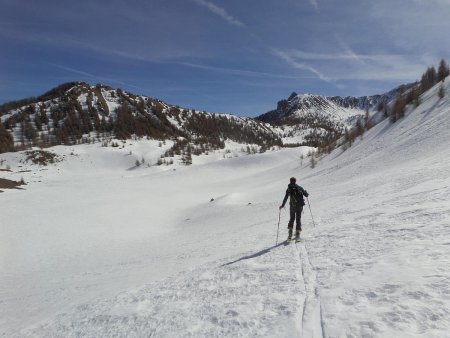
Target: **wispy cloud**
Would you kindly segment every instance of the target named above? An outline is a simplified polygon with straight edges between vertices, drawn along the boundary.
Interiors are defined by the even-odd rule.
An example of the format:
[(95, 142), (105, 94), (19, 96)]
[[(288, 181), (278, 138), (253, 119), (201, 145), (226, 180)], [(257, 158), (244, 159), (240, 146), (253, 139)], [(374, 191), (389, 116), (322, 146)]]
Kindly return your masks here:
[(357, 54), (350, 49), (344, 52), (330, 53), (316, 53), (306, 52), (299, 50), (291, 49), (283, 52), (293, 58), (305, 60), (320, 60), (325, 61), (341, 59), (342, 60), (354, 60), (358, 61), (374, 59), (380, 57), (380, 55), (367, 55)]
[(158, 49), (136, 47), (132, 43), (130, 48), (126, 48), (112, 44), (106, 44), (92, 40), (84, 40), (80, 38), (75, 38), (62, 34), (46, 34), (39, 32), (33, 33), (3, 29), (0, 29), (0, 38), (11, 40), (19, 41), (46, 47), (52, 46), (56, 48), (77, 50), (83, 52), (95, 53), (105, 58), (112, 59), (116, 57), (132, 60), (157, 63), (188, 57), (201, 57), (197, 51), (185, 49), (178, 46), (163, 48)]
[(313, 7), (317, 10), (319, 10), (319, 5), (317, 0), (309, 0), (309, 1)]
[[(427, 56), (418, 56), (412, 57), (407, 55), (395, 54), (358, 54), (348, 47), (344, 52), (330, 53), (313, 53), (296, 50), (274, 51), (277, 56), (295, 68), (309, 70), (317, 75), (323, 80), (329, 82), (333, 82), (345, 80), (363, 80), (386, 81), (413, 81), (418, 78), (425, 68), (434, 58)], [(316, 64), (321, 64), (323, 69), (326, 69), (328, 76), (325, 76), (315, 68), (305, 63), (305, 61)]]
[(177, 62), (177, 64), (189, 67), (201, 69), (218, 72), (230, 74), (243, 76), (264, 77), (271, 78), (290, 79), (294, 79), (311, 78), (311, 76), (293, 76), (278, 74), (269, 73), (238, 69), (218, 67), (205, 65), (196, 64), (185, 62)]
[(437, 5), (441, 6), (445, 6), (449, 7), (450, 6), (450, 2), (447, 0), (411, 0), (413, 3), (417, 3), (423, 5), (437, 6)]
[[(207, 8), (208, 10), (228, 22), (228, 23), (237, 27), (242, 27), (246, 26), (242, 22), (231, 15), (224, 8), (220, 7), (213, 3), (209, 1), (205, 0), (192, 0), (197, 4)], [(313, 1), (315, 0), (310, 0)]]
[(365, 64), (365, 62), (363, 58), (361, 56), (354, 52), (352, 48), (340, 37), (336, 35), (336, 38), (338, 42), (341, 47), (345, 52), (346, 56), (347, 54), (349, 58), (360, 63)]
[(63, 66), (58, 64), (50, 64), (57, 68), (70, 72), (80, 75), (93, 78), (96, 77), (96, 76), (90, 73), (72, 68), (70, 67)]
[(314, 74), (320, 79), (326, 82), (330, 83), (335, 84), (333, 80), (326, 76), (324, 74), (313, 67), (307, 64), (300, 62), (299, 62), (288, 52), (273, 49), (273, 53), (292, 67), (298, 69), (302, 70), (306, 70)]
[(140, 87), (121, 81), (113, 78), (100, 76), (70, 67), (52, 63), (49, 64), (51, 65), (62, 70), (80, 75), (90, 78), (97, 81), (104, 81), (114, 83), (121, 85), (138, 89), (142, 89)]

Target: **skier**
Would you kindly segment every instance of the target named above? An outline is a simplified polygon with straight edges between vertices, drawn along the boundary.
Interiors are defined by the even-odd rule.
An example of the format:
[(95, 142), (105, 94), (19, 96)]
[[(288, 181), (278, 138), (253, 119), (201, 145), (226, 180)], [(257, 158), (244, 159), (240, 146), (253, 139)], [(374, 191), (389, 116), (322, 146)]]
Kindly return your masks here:
[(307, 197), (310, 195), (303, 188), (296, 184), (296, 177), (291, 177), (282, 205), (278, 208), (281, 210), (285, 205), (289, 196), (290, 198), (290, 219), (288, 225), (288, 240), (292, 239), (294, 221), (296, 221), (296, 228), (295, 239), (298, 240), (300, 236), (301, 228), (301, 215), (303, 207), (305, 204), (303, 196)]

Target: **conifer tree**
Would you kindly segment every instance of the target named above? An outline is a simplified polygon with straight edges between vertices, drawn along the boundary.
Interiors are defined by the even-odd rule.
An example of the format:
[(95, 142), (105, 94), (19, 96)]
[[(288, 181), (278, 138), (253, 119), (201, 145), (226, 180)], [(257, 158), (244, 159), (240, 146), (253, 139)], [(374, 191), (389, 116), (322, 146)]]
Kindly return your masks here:
[(403, 117), (404, 117), (406, 106), (406, 101), (403, 95), (399, 95), (396, 100), (392, 109), (390, 117), (391, 122), (395, 122), (399, 119)]
[(449, 67), (445, 60), (443, 58), (440, 62), (438, 69), (437, 76), (437, 82), (444, 81), (444, 80), (450, 73)]
[(437, 83), (437, 77), (438, 79), (437, 73), (434, 67), (429, 67), (426, 72), (422, 75), (420, 86), (421, 86), (421, 91), (422, 93), (426, 91), (432, 87)]
[(14, 143), (13, 136), (8, 132), (0, 120), (0, 153), (14, 151)]

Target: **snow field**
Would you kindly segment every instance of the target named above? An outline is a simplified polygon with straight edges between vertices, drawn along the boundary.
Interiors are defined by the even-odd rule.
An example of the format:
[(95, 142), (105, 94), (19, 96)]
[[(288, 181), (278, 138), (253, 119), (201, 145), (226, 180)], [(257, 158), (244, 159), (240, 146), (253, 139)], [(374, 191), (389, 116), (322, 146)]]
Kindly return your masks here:
[[(295, 332), (290, 328), (295, 324), (290, 322), (296, 313), (298, 304), (295, 296), (302, 293), (294, 273), (298, 267), (286, 250), (278, 250), (272, 247), (273, 255), (264, 255), (244, 256), (231, 262), (220, 261), (225, 265), (208, 264), (187, 274), (183, 274), (175, 278), (167, 278), (162, 285), (158, 283), (145, 286), (134, 291), (122, 294), (113, 299), (95, 304), (78, 307), (75, 312), (69, 316), (59, 316), (56, 323), (39, 329), (38, 335), (77, 336), (122, 336), (133, 337), (152, 336), (177, 337), (181, 335), (186, 337), (269, 336), (282, 333), (289, 335)], [(281, 259), (287, 262), (286, 269), (280, 270), (276, 267)], [(285, 318), (286, 322), (279, 322), (280, 317)], [(291, 293), (292, 297), (286, 300), (286, 295)]]
[[(248, 184), (253, 173), (266, 170), (256, 156), (254, 161), (247, 158), (225, 160), (222, 172), (216, 162), (205, 165), (201, 171), (180, 167), (175, 171), (156, 167), (127, 171), (130, 160), (126, 149), (120, 152), (92, 145), (75, 149), (75, 155), (39, 174), (42, 183), (32, 182), (26, 187), (27, 200), (23, 201), (23, 192), (10, 191), (4, 205), (24, 203), (30, 213), (17, 215), (14, 208), (6, 208), (5, 214), (9, 222), (2, 227), (4, 260), (2, 285), (4, 304), (2, 308), (3, 327), (9, 335), (15, 332), (21, 337), (20, 328), (42, 321), (75, 305), (105, 296), (112, 296), (124, 290), (166, 277), (191, 266), (229, 255), (230, 245), (225, 239), (222, 244), (216, 239), (223, 235), (235, 242), (244, 236), (261, 236), (259, 227), (268, 220), (252, 220), (244, 226), (233, 217), (242, 215), (245, 220), (251, 209), (259, 207), (249, 203), (245, 193), (236, 192), (233, 184), (224, 189), (224, 175), (240, 177)], [(250, 172), (244, 174), (231, 163), (240, 160)], [(283, 157), (275, 154), (270, 163), (279, 162)], [(207, 185), (199, 184), (199, 177), (208, 177)], [(246, 243), (240, 243), (240, 249), (247, 250)], [(211, 197), (217, 198), (213, 204), (209, 202)], [(105, 168), (108, 157), (111, 165)], [(133, 157), (139, 153), (133, 149)], [(26, 174), (33, 178), (32, 172)]]
[[(394, 125), (386, 121), (373, 128), (344, 153), (339, 149), (320, 160), (315, 169), (310, 169), (306, 159), (300, 168), (300, 149), (290, 149), (223, 160), (205, 161), (192, 167), (128, 169), (125, 153), (107, 152), (93, 146), (76, 148), (85, 152), (39, 174), (43, 183), (30, 184), (25, 191), (9, 191), (0, 195), (3, 216), (8, 222), (1, 226), (1, 250), (0, 311), (2, 334), (9, 337), (96, 337), (100, 336), (143, 337), (449, 337), (450, 327), (450, 149), (450, 116), (448, 96), (439, 102), (433, 90), (423, 97), (421, 106)], [(291, 175), (310, 193), (309, 199), (316, 227), (312, 223), (310, 211), (306, 205), (303, 215), (303, 240), (296, 244), (274, 246), (278, 219), (278, 209)], [(288, 212), (281, 211), (280, 240), (285, 238)], [(16, 205), (21, 205), (28, 213), (16, 213)], [(104, 163), (115, 163), (106, 169)]]

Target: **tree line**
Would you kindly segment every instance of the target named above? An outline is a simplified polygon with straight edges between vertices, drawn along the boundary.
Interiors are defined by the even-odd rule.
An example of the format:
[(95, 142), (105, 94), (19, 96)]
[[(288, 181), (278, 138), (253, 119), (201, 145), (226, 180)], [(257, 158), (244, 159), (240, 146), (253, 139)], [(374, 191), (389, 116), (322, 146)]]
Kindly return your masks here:
[[(378, 111), (383, 113), (384, 118), (388, 118), (393, 123), (404, 117), (407, 109), (408, 105), (412, 105), (417, 108), (421, 103), (421, 95), (440, 82), (441, 84), (438, 90), (438, 97), (443, 98), (445, 94), (443, 84), (445, 80), (450, 74), (450, 68), (447, 62), (443, 58), (439, 63), (437, 70), (434, 66), (428, 67), (426, 71), (422, 74), (421, 79), (413, 86), (401, 86), (396, 98), (389, 106), (387, 101), (380, 102), (377, 107)], [(374, 126), (374, 123), (367, 110), (364, 118), (358, 118), (354, 127), (349, 130), (345, 129), (344, 137), (342, 145), (344, 150), (351, 146), (357, 137), (362, 137), (365, 132)]]
[(421, 79), (416, 86), (406, 91), (399, 93), (396, 99), (391, 107), (387, 107), (387, 103), (381, 106), (385, 117), (389, 118), (392, 123), (404, 117), (407, 106), (411, 104), (416, 107), (420, 105), (420, 96), (437, 84), (441, 82), (441, 85), (438, 91), (438, 97), (443, 98), (445, 94), (443, 83), (446, 77), (450, 75), (450, 71), (448, 63), (443, 58), (439, 64), (437, 70), (434, 66), (428, 67), (426, 71), (422, 74)]

